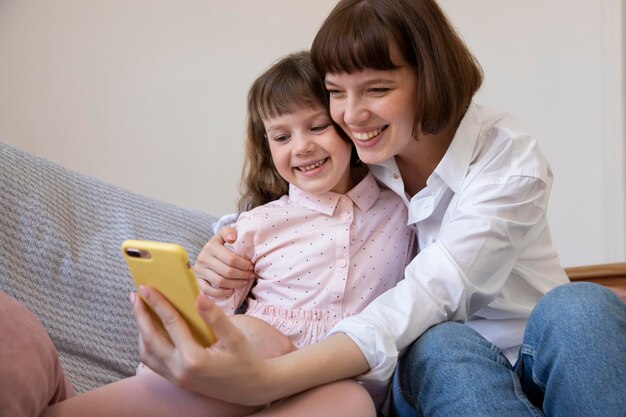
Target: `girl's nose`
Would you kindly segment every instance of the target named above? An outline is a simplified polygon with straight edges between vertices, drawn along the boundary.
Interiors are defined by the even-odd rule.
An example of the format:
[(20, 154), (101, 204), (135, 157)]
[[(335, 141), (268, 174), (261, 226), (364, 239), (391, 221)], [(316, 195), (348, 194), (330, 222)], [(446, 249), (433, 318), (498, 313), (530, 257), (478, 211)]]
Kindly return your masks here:
[(305, 133), (301, 134), (295, 135), (293, 143), (294, 143), (294, 152), (298, 155), (305, 155), (314, 151), (314, 142), (310, 134)]

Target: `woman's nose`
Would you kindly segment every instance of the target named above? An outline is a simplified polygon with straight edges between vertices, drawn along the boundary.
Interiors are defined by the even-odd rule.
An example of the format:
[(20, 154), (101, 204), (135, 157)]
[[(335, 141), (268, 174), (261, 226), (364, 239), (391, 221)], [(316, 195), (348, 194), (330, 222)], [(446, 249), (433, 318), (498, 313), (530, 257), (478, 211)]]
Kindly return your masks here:
[(369, 117), (369, 113), (366, 108), (365, 103), (360, 98), (356, 97), (349, 97), (344, 103), (344, 113), (343, 117), (344, 121), (347, 125), (358, 125), (364, 122)]

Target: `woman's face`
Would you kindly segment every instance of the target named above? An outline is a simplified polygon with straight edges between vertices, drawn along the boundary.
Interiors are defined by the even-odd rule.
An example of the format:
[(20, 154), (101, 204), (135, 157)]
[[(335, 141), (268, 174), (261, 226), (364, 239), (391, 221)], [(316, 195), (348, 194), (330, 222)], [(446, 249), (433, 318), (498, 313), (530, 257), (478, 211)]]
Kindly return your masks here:
[(325, 83), (330, 96), (330, 113), (335, 122), (348, 134), (355, 144), (360, 159), (366, 163), (379, 164), (392, 157), (404, 153), (413, 140), (413, 130), (416, 111), (417, 93), (417, 79), (414, 69), (403, 62), (399, 62), (400, 68), (393, 70), (378, 70), (368, 69), (352, 73), (326, 73)]

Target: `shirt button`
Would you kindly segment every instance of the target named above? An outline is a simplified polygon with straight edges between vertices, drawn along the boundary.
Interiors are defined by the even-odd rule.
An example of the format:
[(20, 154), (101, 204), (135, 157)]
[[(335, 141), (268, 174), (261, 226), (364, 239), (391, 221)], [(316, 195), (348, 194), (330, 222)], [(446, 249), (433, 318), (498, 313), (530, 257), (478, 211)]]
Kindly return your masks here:
[(399, 180), (400, 179), (400, 175), (398, 173), (394, 173), (393, 176), (393, 177), (395, 180)]
[(340, 201), (345, 202), (347, 200), (347, 196), (343, 195), (345, 196), (341, 196), (340, 198)]
[(343, 215), (343, 219), (346, 221), (348, 221), (352, 219), (352, 216), (348, 213), (344, 213)]
[(347, 265), (347, 261), (343, 259), (341, 260), (339, 260), (339, 265), (341, 268), (345, 268)]

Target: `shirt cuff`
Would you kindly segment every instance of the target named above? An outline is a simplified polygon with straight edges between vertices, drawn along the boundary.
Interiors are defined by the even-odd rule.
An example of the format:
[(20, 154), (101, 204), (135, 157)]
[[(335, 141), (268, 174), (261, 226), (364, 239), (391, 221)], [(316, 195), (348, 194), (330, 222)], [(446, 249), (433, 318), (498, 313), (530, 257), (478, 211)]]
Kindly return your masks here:
[(328, 334), (327, 337), (336, 333), (343, 333), (350, 337), (359, 348), (367, 361), (370, 369), (367, 373), (357, 376), (357, 380), (379, 383), (387, 383), (390, 379), (394, 371), (397, 364), (399, 354), (393, 335), (385, 335), (381, 333), (379, 329), (362, 319), (357, 315), (342, 319)]

